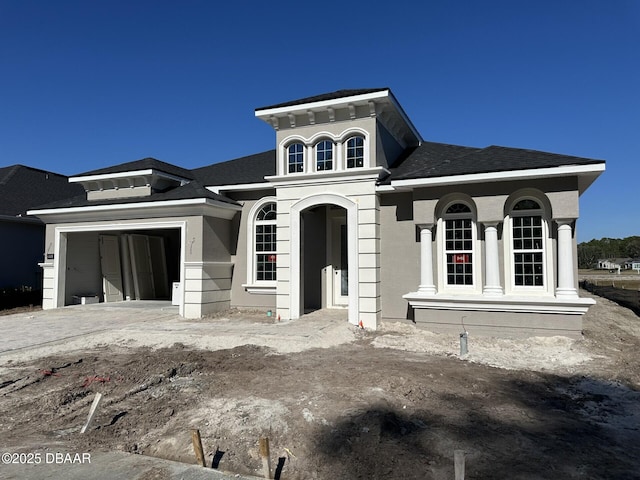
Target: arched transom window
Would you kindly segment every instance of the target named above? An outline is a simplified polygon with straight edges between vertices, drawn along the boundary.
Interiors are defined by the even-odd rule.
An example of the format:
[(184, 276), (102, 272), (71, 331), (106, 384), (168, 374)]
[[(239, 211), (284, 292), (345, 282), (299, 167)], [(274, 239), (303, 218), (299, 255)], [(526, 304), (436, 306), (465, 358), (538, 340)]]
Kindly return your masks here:
[(544, 286), (545, 270), (544, 253), (544, 223), (541, 206), (537, 201), (530, 199), (524, 199), (515, 204), (511, 213), (512, 219), (513, 264), (514, 286)]

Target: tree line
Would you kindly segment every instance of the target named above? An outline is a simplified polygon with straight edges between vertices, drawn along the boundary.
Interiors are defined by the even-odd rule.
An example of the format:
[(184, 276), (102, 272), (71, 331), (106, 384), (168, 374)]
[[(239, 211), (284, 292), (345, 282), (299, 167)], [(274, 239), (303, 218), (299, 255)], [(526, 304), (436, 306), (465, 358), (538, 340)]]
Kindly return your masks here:
[(582, 242), (577, 245), (578, 261), (579, 268), (593, 268), (597, 266), (597, 262), (601, 259), (620, 258), (640, 258), (640, 236), (632, 236), (622, 239), (606, 238), (589, 240), (589, 242)]

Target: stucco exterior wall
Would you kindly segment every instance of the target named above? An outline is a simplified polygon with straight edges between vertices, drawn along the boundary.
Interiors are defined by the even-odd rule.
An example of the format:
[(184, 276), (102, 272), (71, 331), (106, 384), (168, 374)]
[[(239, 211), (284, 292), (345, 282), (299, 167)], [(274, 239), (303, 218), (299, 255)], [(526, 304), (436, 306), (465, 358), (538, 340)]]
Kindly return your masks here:
[(249, 213), (256, 203), (265, 197), (275, 195), (274, 191), (266, 191), (234, 193), (228, 195), (243, 204), (242, 211), (235, 217), (230, 227), (230, 239), (231, 261), (234, 265), (231, 283), (231, 307), (270, 310), (275, 310), (276, 304), (275, 290), (270, 293), (249, 293), (243, 285), (247, 285), (248, 240), (253, 237), (248, 230), (248, 219)]
[(408, 302), (401, 296), (416, 289), (420, 282), (420, 243), (418, 231), (414, 220), (413, 203), (411, 192), (404, 193), (386, 194), (381, 197), (380, 216), (380, 278), (382, 319), (387, 320), (403, 320), (412, 317)]
[[(499, 283), (505, 295), (495, 301), (495, 311), (469, 310), (475, 330), (484, 334), (528, 335), (532, 332), (578, 336), (582, 327), (581, 315), (576, 313), (580, 306), (569, 314), (560, 313), (564, 306), (545, 313), (541, 310), (553, 310), (547, 306), (532, 307), (528, 314), (519, 307), (510, 306), (501, 311), (500, 302), (512, 295), (510, 269), (505, 267), (508, 262), (504, 221), (514, 201), (522, 196), (534, 195), (542, 204), (546, 214), (548, 231), (546, 272), (548, 272), (545, 291), (531, 292), (532, 298), (547, 297), (553, 303), (557, 285), (558, 233), (558, 221), (577, 218), (578, 212), (577, 180), (573, 177), (543, 180), (498, 182), (490, 184), (477, 184), (420, 188), (413, 191), (381, 194), (380, 222), (381, 226), (381, 284), (382, 318), (386, 320), (412, 319), (437, 331), (455, 331), (460, 325), (460, 315), (464, 315), (465, 309), (455, 308), (456, 295), (453, 289), (443, 289), (441, 253), (438, 246), (442, 225), (437, 221), (450, 201), (465, 199), (475, 209), (477, 230), (476, 253), (480, 258), (478, 284), (469, 300), (483, 303), (487, 257), (485, 231), (486, 225), (497, 225), (498, 241)], [(421, 280), (421, 260), (420, 225), (431, 225), (432, 238), (431, 245), (433, 280), (442, 301), (434, 302), (439, 307), (429, 308), (426, 300), (421, 307), (413, 309), (402, 296), (419, 288)], [(575, 288), (577, 288), (577, 247), (574, 227), (571, 247)], [(466, 294), (461, 292), (458, 298), (464, 299)]]
[[(375, 118), (368, 117), (359, 119), (344, 121), (337, 121), (328, 123), (297, 127), (293, 129), (284, 129), (277, 131), (276, 137), (278, 169), (278, 174), (283, 175), (287, 174), (286, 167), (286, 146), (296, 141), (310, 142), (306, 157), (306, 161), (314, 162), (312, 145), (326, 137), (333, 138), (342, 136), (345, 132), (353, 130), (355, 136), (359, 129), (368, 132), (368, 137), (366, 158), (370, 159), (370, 167), (377, 166), (380, 162), (376, 163), (377, 155), (379, 154), (376, 124)], [(346, 145), (341, 145), (334, 153), (334, 162), (337, 162), (338, 155), (343, 158)]]
[(434, 332), (443, 333), (460, 334), (466, 330), (469, 335), (470, 350), (473, 344), (473, 337), (483, 335), (505, 337), (553, 336), (558, 335), (574, 338), (582, 338), (582, 317), (578, 315), (548, 314), (536, 312), (532, 313), (519, 313), (492, 311), (464, 311), (416, 309), (415, 314), (415, 321), (417, 326)]

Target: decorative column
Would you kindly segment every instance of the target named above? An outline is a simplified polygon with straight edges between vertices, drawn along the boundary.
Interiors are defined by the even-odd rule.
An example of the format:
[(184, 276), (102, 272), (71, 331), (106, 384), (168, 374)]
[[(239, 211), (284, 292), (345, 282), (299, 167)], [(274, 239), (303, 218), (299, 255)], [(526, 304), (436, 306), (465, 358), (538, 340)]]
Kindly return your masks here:
[(503, 295), (503, 289), (500, 280), (499, 250), (498, 245), (498, 229), (497, 231), (498, 222), (484, 223), (485, 243), (485, 283), (483, 289), (483, 295), (494, 296)]
[(557, 251), (558, 279), (557, 287), (555, 293), (557, 298), (577, 298), (578, 294), (575, 287), (573, 255), (572, 226), (573, 219), (555, 219), (558, 226)]
[(432, 241), (432, 232), (433, 224), (419, 224), (420, 232), (420, 240), (421, 260), (420, 265), (421, 277), (418, 293), (426, 295), (435, 295), (437, 291), (433, 278), (433, 264)]

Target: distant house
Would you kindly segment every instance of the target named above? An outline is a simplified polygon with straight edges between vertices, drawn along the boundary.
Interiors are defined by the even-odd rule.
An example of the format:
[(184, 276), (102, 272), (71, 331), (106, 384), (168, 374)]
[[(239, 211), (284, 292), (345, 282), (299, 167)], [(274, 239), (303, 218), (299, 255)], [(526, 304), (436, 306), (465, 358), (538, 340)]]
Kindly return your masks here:
[(636, 258), (631, 261), (631, 268), (639, 273), (640, 273), (640, 258)]
[(631, 268), (627, 265), (629, 265), (630, 259), (628, 258), (612, 258), (608, 259), (598, 259), (598, 268), (607, 270), (618, 269), (618, 268), (622, 269)]
[(104, 302), (172, 298), (185, 318), (194, 318), (231, 307), (265, 309), (283, 320), (298, 319), (313, 308), (342, 309), (349, 323), (376, 330), (381, 321), (412, 321), (434, 331), (485, 333), (500, 335), (582, 335), (582, 316), (595, 301), (578, 296), (575, 232), (580, 196), (605, 169), (605, 161), (523, 149), (493, 146), (475, 148), (425, 141), (388, 88), (339, 91), (258, 108), (254, 115), (275, 130), (275, 143), (271, 150), (190, 170), (149, 158), (86, 172), (70, 178), (70, 183), (82, 185), (87, 194), (31, 211), (47, 224), (43, 309), (67, 306), (82, 293), (93, 293)]
[(27, 210), (48, 203), (83, 193), (82, 187), (69, 183), (66, 176), (21, 165), (13, 165), (0, 168), (0, 289), (26, 287), (36, 289), (41, 289), (42, 269), (37, 265), (45, 259), (44, 248), (45, 225), (39, 218), (27, 215)]

